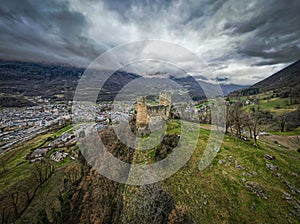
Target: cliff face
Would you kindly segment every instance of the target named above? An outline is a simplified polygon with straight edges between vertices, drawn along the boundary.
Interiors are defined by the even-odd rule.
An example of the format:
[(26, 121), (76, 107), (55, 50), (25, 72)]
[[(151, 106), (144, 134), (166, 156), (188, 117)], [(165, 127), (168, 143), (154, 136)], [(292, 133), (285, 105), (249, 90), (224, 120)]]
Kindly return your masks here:
[[(65, 184), (65, 188), (62, 194), (62, 204), (60, 212), (64, 218), (63, 223), (80, 223), (84, 224), (89, 223), (119, 223), (123, 205), (123, 199), (124, 185), (113, 181), (96, 172), (94, 169), (84, 162), (83, 161), (82, 170), (83, 175), (79, 183), (76, 183), (71, 185)], [(99, 133), (99, 135), (107, 149), (111, 153), (117, 158), (125, 162), (130, 163), (132, 159), (134, 151), (129, 149), (119, 141), (116, 135), (112, 129), (107, 129)], [(69, 206), (64, 206), (65, 204), (69, 204)]]
[(122, 196), (124, 189), (123, 185), (112, 181), (102, 176), (94, 171), (95, 170), (90, 170), (89, 174), (86, 177), (80, 184), (78, 188), (72, 198), (72, 208), (69, 223), (80, 223), (84, 224), (89, 223), (119, 223), (120, 215), (122, 210), (123, 204), (123, 198)]
[[(176, 210), (176, 206), (171, 196), (161, 183), (157, 183), (141, 186), (134, 186), (117, 183), (99, 174), (89, 166), (85, 167), (85, 176), (74, 191), (71, 201), (71, 206), (69, 218), (64, 223), (130, 223), (134, 224), (149, 223), (192, 223), (188, 217), (186, 212), (181, 213)], [(133, 163), (135, 156), (135, 152), (129, 150), (131, 153), (124, 152), (128, 149), (118, 140), (112, 129), (101, 131), (100, 137), (104, 138), (103, 142), (111, 153), (116, 157), (124, 162)], [(171, 143), (179, 141), (173, 141), (173, 138), (168, 138), (170, 141), (163, 141), (161, 146), (158, 151), (160, 156), (167, 156), (165, 151), (166, 147), (175, 147)], [(172, 222), (173, 219), (178, 221)]]
[[(71, 166), (64, 171), (64, 176), (62, 180), (57, 201), (59, 206), (51, 209), (38, 217), (38, 221), (45, 223), (80, 223), (84, 224), (89, 223), (131, 223), (135, 224), (148, 223), (190, 223), (186, 212), (181, 212), (176, 210), (176, 205), (173, 201), (172, 197), (161, 182), (142, 186), (136, 186), (121, 184), (103, 176), (87, 163), (84, 157), (79, 153), (77, 166)], [(109, 152), (115, 157), (127, 163), (131, 163), (138, 164), (137, 157), (140, 152), (133, 149), (129, 148), (119, 140), (112, 128), (110, 128), (99, 132), (99, 136)], [(155, 158), (149, 158), (154, 162), (165, 158), (172, 149), (177, 144), (178, 136), (168, 136), (157, 149), (157, 153), (155, 153)], [(131, 122), (132, 128), (135, 128), (135, 123)], [(179, 219), (175, 222), (169, 222), (167, 221)]]

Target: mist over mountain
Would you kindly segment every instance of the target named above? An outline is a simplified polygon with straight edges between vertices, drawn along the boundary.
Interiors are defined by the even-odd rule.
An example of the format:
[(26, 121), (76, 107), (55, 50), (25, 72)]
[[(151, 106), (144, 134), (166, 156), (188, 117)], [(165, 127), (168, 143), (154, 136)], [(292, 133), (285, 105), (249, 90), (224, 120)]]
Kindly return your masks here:
[[(0, 61), (0, 77), (1, 81), (0, 86), (0, 93), (8, 95), (37, 96), (41, 96), (50, 98), (53, 100), (71, 101), (78, 83), (86, 68), (71, 67), (66, 65), (47, 64), (26, 62), (8, 61)], [(101, 96), (101, 100), (112, 100), (122, 88), (133, 80), (142, 77), (137, 74), (129, 73), (122, 71), (117, 71), (106, 81), (99, 94)], [(194, 100), (198, 100), (206, 98), (206, 95), (213, 95), (217, 87), (215, 84), (211, 84), (203, 81), (197, 81), (191, 76), (187, 76), (179, 78), (171, 77), (172, 80), (178, 83), (181, 87), (186, 89)], [(220, 84), (220, 87), (224, 95), (226, 95), (233, 91), (247, 87), (246, 86), (231, 84)], [(205, 89), (206, 93), (204, 93), (203, 88)], [(99, 79), (101, 79), (101, 75), (99, 75)], [(139, 87), (144, 89), (144, 86)]]

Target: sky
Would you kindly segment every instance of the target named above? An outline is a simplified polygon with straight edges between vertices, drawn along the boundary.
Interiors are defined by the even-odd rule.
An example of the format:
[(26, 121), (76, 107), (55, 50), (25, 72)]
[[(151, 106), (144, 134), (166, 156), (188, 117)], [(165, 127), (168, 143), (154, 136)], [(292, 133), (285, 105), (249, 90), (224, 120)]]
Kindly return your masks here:
[[(95, 0), (42, 0), (2, 0), (0, 7), (0, 59), (69, 64), (79, 66), (87, 66), (104, 52), (117, 46), (131, 42), (150, 39), (167, 41), (181, 46), (193, 52), (208, 65), (214, 77), (206, 77), (205, 72), (193, 68), (193, 64), (189, 65), (193, 75), (205, 79), (215, 80), (219, 82), (249, 85), (260, 81), (299, 59), (300, 55), (300, 0), (227, 0), (173, 0), (124, 0), (120, 1), (106, 0), (101, 1)], [(182, 58), (179, 63), (190, 63)]]

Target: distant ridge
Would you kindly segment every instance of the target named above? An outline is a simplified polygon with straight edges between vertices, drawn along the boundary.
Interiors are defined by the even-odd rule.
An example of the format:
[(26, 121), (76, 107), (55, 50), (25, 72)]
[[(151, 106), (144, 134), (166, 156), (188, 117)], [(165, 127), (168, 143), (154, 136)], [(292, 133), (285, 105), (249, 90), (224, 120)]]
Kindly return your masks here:
[(235, 91), (230, 94), (231, 96), (244, 95), (251, 95), (259, 93), (267, 92), (268, 91), (272, 91), (276, 94), (281, 97), (300, 97), (300, 60), (297, 60), (297, 61), (288, 66), (263, 80), (257, 83), (246, 89), (239, 90)]
[(280, 89), (285, 88), (289, 88), (291, 89), (296, 87), (300, 85), (300, 60), (299, 60), (294, 63), (279, 71), (267, 78), (257, 83), (250, 87), (251, 88), (257, 88), (261, 91), (263, 92), (280, 88)]
[[(79, 80), (85, 69), (76, 67), (62, 65), (35, 63), (29, 62), (7, 61), (0, 60), (0, 94), (4, 94), (0, 100), (4, 101), (8, 99), (8, 96), (39, 96), (46, 97), (54, 101), (72, 101), (75, 90)], [(140, 77), (139, 75), (122, 71), (117, 71), (108, 79), (99, 94), (99, 100), (109, 101), (114, 99), (114, 98), (121, 89), (131, 81)], [(175, 81), (186, 89), (189, 93), (192, 99), (197, 100), (206, 99), (205, 95), (199, 84), (199, 83), (214, 93), (216, 86), (212, 84), (201, 81), (197, 82), (192, 76), (187, 76), (180, 78), (170, 77)], [(233, 84), (220, 84), (224, 94), (225, 95), (235, 90), (247, 87)], [(23, 98), (21, 97), (18, 101), (10, 97), (10, 101), (15, 102), (20, 105), (24, 105), (18, 102)]]
[(224, 94), (224, 96), (226, 96), (235, 91), (247, 88), (249, 88), (249, 85), (245, 85), (229, 84), (220, 84), (222, 90)]

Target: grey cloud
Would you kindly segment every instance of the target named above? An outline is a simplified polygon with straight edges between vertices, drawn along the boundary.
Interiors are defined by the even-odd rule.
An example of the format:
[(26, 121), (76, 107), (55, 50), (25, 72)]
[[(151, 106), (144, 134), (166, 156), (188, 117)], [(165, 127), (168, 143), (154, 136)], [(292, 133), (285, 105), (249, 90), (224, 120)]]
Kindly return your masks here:
[(278, 63), (290, 63), (300, 58), (299, 35), (300, 37), (300, 16), (299, 12), (300, 6), (300, 1), (294, 0), (289, 1), (263, 1), (259, 2), (261, 9), (258, 7), (260, 13), (248, 20), (240, 23), (232, 24), (226, 24), (227, 27), (234, 27), (234, 33), (237, 35), (242, 35), (246, 33), (252, 33), (252, 38), (246, 41), (238, 47), (237, 52), (248, 57), (252, 57), (259, 58), (257, 62), (252, 64), (257, 66), (277, 64)]
[[(214, 81), (221, 77), (226, 77), (233, 82), (249, 82), (250, 77), (248, 73), (252, 69), (261, 77), (267, 76), (274, 66), (280, 69), (282, 65), (291, 63), (300, 58), (300, 13), (299, 15), (300, 1), (296, 0), (285, 1), (275, 0), (256, 0), (252, 1), (218, 0), (213, 1), (209, 0), (166, 1), (158, 0), (131, 0), (117, 1), (105, 0), (101, 1), (89, 0), (82, 2), (78, 0), (53, 0), (37, 1), (25, 0), (21, 1), (13, 0), (4, 0), (0, 6), (0, 58), (7, 59), (60, 62), (86, 65), (106, 50), (117, 45), (143, 39), (159, 39), (174, 42), (194, 51), (207, 63), (214, 73)], [(190, 68), (197, 75), (201, 74), (202, 79), (207, 78), (202, 70)], [(183, 57), (179, 59), (183, 63), (188, 64)], [(243, 77), (236, 78), (242, 73)], [(159, 66), (154, 69), (160, 70)], [(162, 67), (162, 71), (166, 68)]]
[(208, 78), (202, 75), (192, 75), (197, 81), (198, 79), (204, 81), (208, 81)]
[(229, 78), (227, 77), (217, 77), (214, 79), (218, 82), (222, 82), (229, 81)]
[[(1, 12), (1, 19), (0, 28), (3, 34), (0, 38), (1, 48), (0, 46), (2, 56), (6, 54), (7, 58), (14, 57), (19, 59), (32, 60), (37, 60), (42, 57), (51, 61), (62, 62), (77, 63), (80, 58), (82, 63), (87, 63), (88, 59), (95, 57), (99, 55), (99, 48), (94, 41), (85, 36), (86, 29), (89, 25), (86, 19), (81, 13), (71, 10), (67, 2), (65, 1), (29, 1), (25, 0), (21, 2), (17, 1), (7, 1), (2, 2), (0, 10)], [(26, 55), (26, 58), (18, 58), (23, 55)], [(72, 61), (75, 57), (77, 61)]]

